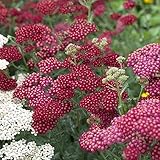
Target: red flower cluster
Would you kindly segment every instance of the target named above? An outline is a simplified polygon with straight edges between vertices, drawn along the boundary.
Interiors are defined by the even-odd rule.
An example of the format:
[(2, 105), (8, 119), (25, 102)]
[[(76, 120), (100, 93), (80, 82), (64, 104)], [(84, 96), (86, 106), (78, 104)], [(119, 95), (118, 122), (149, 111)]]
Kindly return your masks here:
[(115, 30), (114, 32), (116, 32), (114, 34), (116, 35), (124, 31), (124, 30), (127, 26), (132, 25), (136, 22), (137, 18), (136, 16), (131, 14), (126, 14), (128, 15), (123, 15), (118, 18)]
[(124, 15), (119, 18), (118, 20), (125, 26), (132, 25), (134, 23), (136, 23), (134, 22), (138, 19), (137, 18), (135, 15), (129, 14), (128, 15)]
[(98, 0), (94, 3), (93, 4), (93, 12), (95, 16), (100, 16), (104, 13), (106, 9), (105, 2), (104, 0)]
[(46, 36), (46, 35), (51, 33), (51, 30), (46, 26), (42, 24), (30, 24), (28, 25), (23, 26), (19, 28), (18, 28), (15, 34), (16, 34), (16, 42), (18, 43), (22, 43), (31, 41), (36, 42), (41, 41), (44, 36)]
[(142, 153), (143, 155), (148, 149), (149, 151), (149, 147), (148, 145), (145, 141), (145, 140), (138, 138), (132, 138), (134, 139), (130, 141), (127, 146), (124, 150), (123, 152), (123, 156), (125, 160), (138, 160)]
[(57, 69), (63, 68), (62, 65), (63, 67), (63, 63), (59, 61), (55, 58), (53, 57), (49, 57), (51, 58), (48, 58), (39, 62), (38, 65), (38, 66), (40, 70), (40, 72), (45, 73), (43, 74), (48, 74)]
[(34, 108), (40, 106), (40, 105), (44, 105), (51, 99), (48, 95), (46, 91), (46, 87), (47, 89), (53, 82), (52, 78), (50, 77), (44, 77), (42, 76), (38, 73), (32, 73), (32, 74), (28, 76), (25, 80), (22, 85), (15, 89), (14, 96), (22, 100), (22, 99), (26, 99), (28, 102), (30, 107)]
[(86, 92), (95, 90), (100, 84), (101, 86), (101, 78), (95, 75), (90, 68), (85, 65), (79, 65), (81, 66), (76, 66), (71, 69), (71, 73), (70, 73), (63, 75), (58, 76), (58, 78), (54, 81), (54, 85), (52, 86), (50, 91), (51, 95), (58, 95), (56, 96), (62, 99), (71, 98), (74, 96), (74, 90), (78, 88), (79, 89), (82, 91), (86, 91)]
[(36, 46), (41, 50), (35, 54), (37, 55), (37, 56), (42, 59), (46, 59), (47, 58), (55, 55), (59, 49), (59, 46), (57, 41), (57, 37), (47, 34), (49, 35), (44, 36), (41, 40), (36, 43)]
[(56, 1), (50, 0), (40, 0), (37, 4), (37, 8), (39, 11), (41, 13), (45, 15), (58, 13), (61, 14), (78, 13), (76, 14), (86, 13), (86, 8), (80, 5), (80, 3), (76, 0), (65, 0), (67, 1), (60, 0)]
[(70, 38), (73, 40), (78, 41), (83, 39), (89, 34), (93, 32), (96, 32), (96, 26), (94, 24), (87, 22), (87, 20), (82, 19), (78, 19), (70, 26), (69, 31), (68, 33)]
[(71, 103), (67, 102), (57, 101), (50, 101), (45, 104), (47, 105), (41, 106), (39, 107), (34, 110), (33, 119), (33, 123), (32, 125), (36, 132), (41, 133), (39, 134), (44, 134), (48, 131), (53, 129), (55, 126), (57, 122), (62, 116), (70, 111), (72, 107)]
[(4, 23), (4, 22), (6, 19), (8, 11), (6, 7), (0, 2), (0, 23)]
[(38, 73), (32, 73), (32, 74), (28, 76), (22, 84), (21, 86), (17, 87), (14, 93), (14, 97), (15, 97), (22, 100), (23, 99), (27, 101), (29, 106), (32, 107), (34, 112), (33, 117), (33, 127), (35, 131), (41, 134), (43, 134), (52, 129), (56, 124), (60, 117), (62, 117), (65, 113), (69, 112), (72, 106), (70, 102), (65, 100), (65, 101), (60, 100), (60, 97), (56, 97), (56, 95), (50, 96), (50, 91), (54, 85), (54, 81), (51, 77), (47, 76), (43, 76)]
[(4, 72), (0, 71), (0, 90), (7, 91), (9, 91), (15, 89), (17, 85), (16, 82), (16, 80), (8, 77)]
[[(95, 92), (88, 95), (83, 98), (80, 103), (80, 107), (84, 108), (90, 113), (94, 114), (94, 116), (99, 118), (101, 121), (101, 125), (104, 127), (108, 127), (108, 126), (113, 118), (118, 115), (117, 113), (118, 101), (118, 97), (117, 92), (107, 88), (107, 85), (104, 89), (98, 92)], [(122, 98), (126, 98), (126, 94), (122, 96), (124, 97)]]
[(133, 1), (135, 0), (125, 0), (125, 2), (123, 4), (124, 9), (128, 10), (129, 9), (133, 9), (136, 5), (137, 4)]
[(57, 8), (56, 1), (50, 0), (40, 0), (37, 4), (37, 6), (36, 6), (39, 12), (45, 15), (54, 13), (55, 12)]
[(18, 60), (22, 59), (22, 56), (20, 52), (16, 46), (5, 46), (2, 48), (0, 48), (0, 59), (5, 59), (10, 62), (18, 61)]
[(18, 26), (21, 26), (25, 24), (26, 26), (26, 24), (30, 24), (41, 23), (43, 19), (42, 13), (41, 15), (36, 9), (36, 4), (38, 3), (34, 2), (31, 2), (31, 1), (26, 3), (20, 8), (22, 9), (18, 9), (14, 8), (9, 9), (9, 16), (13, 17)]
[(122, 15), (123, 14), (117, 13), (112, 13), (110, 16), (111, 19), (114, 20), (118, 20)]

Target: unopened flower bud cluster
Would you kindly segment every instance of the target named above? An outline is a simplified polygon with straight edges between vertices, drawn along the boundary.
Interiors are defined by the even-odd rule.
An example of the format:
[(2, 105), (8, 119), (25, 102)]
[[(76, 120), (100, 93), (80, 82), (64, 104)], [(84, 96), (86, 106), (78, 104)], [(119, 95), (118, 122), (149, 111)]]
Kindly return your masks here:
[(53, 157), (54, 153), (54, 147), (53, 147), (49, 144), (46, 143), (46, 144), (39, 146), (38, 147), (34, 141), (30, 142), (27, 143), (26, 140), (23, 139), (18, 141), (13, 141), (9, 144), (5, 144), (1, 150), (0, 148), (0, 159), (5, 160), (11, 159), (18, 160), (49, 160)]
[(115, 81), (120, 82), (118, 83), (122, 84), (129, 78), (126, 74), (125, 76), (125, 69), (123, 69), (115, 67), (111, 67), (110, 69), (106, 71), (106, 77), (103, 79), (102, 80), (103, 83), (105, 83), (109, 81), (113, 81), (111, 80)]
[(67, 55), (74, 56), (80, 48), (80, 46), (70, 43), (65, 49), (66, 52), (64, 53)]
[(120, 56), (115, 60), (119, 63), (121, 64), (127, 59), (125, 57), (121, 56)]
[(104, 48), (108, 43), (106, 38), (102, 38), (101, 40), (98, 40), (98, 38), (93, 38), (92, 41), (92, 43), (100, 49), (103, 50)]

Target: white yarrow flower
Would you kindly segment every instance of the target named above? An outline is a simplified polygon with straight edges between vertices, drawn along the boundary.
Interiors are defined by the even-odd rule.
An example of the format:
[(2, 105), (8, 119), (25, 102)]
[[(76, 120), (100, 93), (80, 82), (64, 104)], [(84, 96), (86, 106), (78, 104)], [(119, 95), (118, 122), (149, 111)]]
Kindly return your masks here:
[(34, 141), (30, 142), (27, 143), (26, 140), (23, 139), (18, 141), (13, 141), (9, 144), (5, 144), (1, 150), (0, 148), (0, 158), (3, 160), (11, 159), (18, 160), (51, 160), (54, 154), (54, 147), (52, 147), (49, 143), (39, 146), (38, 147)]
[(14, 139), (16, 135), (20, 133), (20, 131), (31, 131), (31, 133), (35, 134), (34, 131), (34, 130), (32, 127), (32, 118), (33, 112), (22, 108), (23, 106), (20, 104), (16, 104), (12, 102), (10, 102), (4, 103), (0, 102), (0, 140), (10, 140)]
[[(18, 78), (16, 82), (18, 85), (18, 86), (22, 85), (23, 81), (25, 81), (25, 80), (29, 74), (23, 73), (19, 73), (18, 76)], [(15, 76), (11, 77), (15, 79)]]
[(7, 68), (7, 65), (9, 65), (9, 62), (4, 59), (0, 59), (0, 70), (3, 70)]
[(4, 45), (5, 44), (8, 42), (8, 38), (4, 36), (1, 34), (0, 35), (0, 47), (1, 49)]

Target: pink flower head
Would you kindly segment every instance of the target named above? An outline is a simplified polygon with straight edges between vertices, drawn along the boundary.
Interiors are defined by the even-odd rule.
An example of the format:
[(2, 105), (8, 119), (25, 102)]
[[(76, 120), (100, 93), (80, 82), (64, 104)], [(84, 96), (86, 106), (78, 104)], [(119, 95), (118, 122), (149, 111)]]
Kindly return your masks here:
[(118, 20), (122, 15), (119, 13), (112, 13), (110, 16), (111, 19), (114, 20)]
[(21, 43), (30, 41), (37, 42), (41, 40), (42, 40), (42, 38), (48, 34), (52, 33), (51, 32), (51, 30), (46, 26), (42, 24), (28, 24), (30, 25), (25, 25), (17, 29), (16, 34), (15, 32), (16, 36), (16, 39), (17, 43)]
[(0, 59), (5, 59), (10, 62), (12, 62), (20, 60), (22, 57), (22, 56), (17, 47), (15, 46), (5, 46), (2, 48), (0, 48)]
[(43, 106), (43, 105), (35, 109), (33, 115), (33, 123), (32, 125), (36, 132), (41, 133), (39, 134), (44, 134), (48, 131), (53, 129), (55, 126), (60, 117), (61, 117), (66, 113), (70, 111), (72, 106), (69, 102), (53, 101), (49, 101), (51, 102), (45, 103), (47, 104)]
[(0, 90), (7, 91), (15, 89), (17, 85), (16, 80), (8, 77), (4, 72), (0, 71)]
[(160, 78), (151, 78), (153, 79), (149, 80), (149, 84), (145, 87), (145, 91), (149, 93), (149, 97), (153, 97), (160, 98)]
[(122, 16), (118, 19), (122, 24), (126, 26), (131, 25), (134, 23), (136, 23), (134, 22), (138, 19), (137, 18), (135, 15), (129, 14), (128, 15), (124, 15)]
[(125, 0), (125, 2), (123, 4), (124, 9), (129, 10), (129, 9), (133, 9), (136, 5), (137, 4), (133, 1), (135, 0)]
[(93, 5), (93, 12), (95, 16), (100, 16), (105, 12), (106, 8), (104, 0), (97, 0)]
[(158, 44), (152, 43), (154, 44), (149, 44), (139, 49), (138, 49), (129, 55), (128, 60), (127, 62), (129, 67), (133, 67), (132, 68), (134, 72), (134, 73), (143, 78), (145, 78), (149, 79), (153, 77), (155, 77), (156, 74), (160, 72), (160, 53), (159, 55), (160, 49), (160, 45)]
[[(96, 131), (92, 130), (90, 130), (82, 134), (80, 138), (80, 144), (82, 148), (88, 151), (94, 152), (100, 150), (104, 150), (116, 143), (127, 143), (129, 142), (128, 146), (124, 151), (124, 157), (128, 160), (133, 159), (135, 160), (139, 155), (144, 153), (153, 142), (158, 141), (160, 140), (160, 131), (159, 127), (160, 123), (160, 117), (159, 119), (160, 111), (159, 107), (160, 105), (160, 100), (158, 99), (146, 99), (148, 100), (143, 100), (138, 103), (136, 107), (132, 108), (126, 115), (123, 115), (119, 117), (114, 118), (109, 128), (103, 129), (97, 129), (96, 127)], [(99, 141), (99, 137), (101, 141), (97, 145), (97, 140)], [(152, 154), (155, 155), (155, 152)], [(141, 139), (136, 139), (139, 138)]]
[(125, 160), (139, 160), (139, 159), (142, 153), (143, 155), (148, 149), (149, 151), (149, 146), (143, 138), (139, 139), (141, 138), (132, 138), (134, 139), (130, 141), (127, 146), (124, 150), (123, 152), (123, 156)]
[(8, 12), (7, 8), (0, 2), (0, 23), (4, 23), (5, 19), (6, 20)]
[(96, 32), (96, 26), (93, 24), (86, 21), (88, 20), (82, 19), (78, 19), (70, 26), (69, 31), (68, 33), (70, 38), (76, 41), (82, 40), (86, 38), (85, 37), (89, 34), (93, 32)]
[(37, 4), (37, 8), (39, 12), (45, 15), (51, 14), (55, 13), (55, 12), (57, 8), (56, 1), (50, 0), (40, 0)]

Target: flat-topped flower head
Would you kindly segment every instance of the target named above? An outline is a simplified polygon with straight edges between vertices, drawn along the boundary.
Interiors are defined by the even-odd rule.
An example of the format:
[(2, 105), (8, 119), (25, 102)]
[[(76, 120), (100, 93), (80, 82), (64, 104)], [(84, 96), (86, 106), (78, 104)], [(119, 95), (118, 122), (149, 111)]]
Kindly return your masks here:
[(37, 159), (46, 160), (51, 160), (54, 155), (54, 146), (53, 148), (50, 144), (46, 143), (43, 145), (39, 146), (33, 141), (27, 142), (27, 141), (23, 139), (18, 141), (13, 141), (9, 144), (4, 144), (2, 149), (0, 149), (0, 158), (4, 159), (3, 160), (7, 159), (22, 160), (22, 159), (24, 160), (28, 159), (29, 160), (39, 160)]
[(155, 77), (160, 71), (160, 44), (158, 44), (152, 43), (154, 44), (149, 44), (143, 47), (138, 49), (129, 55), (127, 62), (127, 65), (133, 69), (134, 73), (142, 78), (144, 78), (149, 79)]
[(5, 46), (2, 48), (0, 48), (0, 59), (4, 59), (8, 61), (8, 62), (12, 62), (17, 61), (23, 58), (22, 57), (22, 56), (19, 50), (16, 46)]
[(68, 33), (70, 38), (76, 41), (82, 40), (86, 38), (85, 37), (89, 34), (93, 32), (97, 32), (95, 31), (97, 30), (95, 24), (93, 24), (86, 21), (88, 20), (82, 19), (78, 19), (70, 26), (69, 31)]
[(123, 4), (124, 9), (129, 10), (129, 9), (133, 9), (136, 5), (136, 4), (134, 0), (125, 0), (125, 2)]
[(11, 78), (7, 76), (4, 72), (0, 71), (0, 90), (7, 91), (9, 91), (15, 89), (17, 85), (16, 80)]
[(42, 38), (51, 33), (50, 27), (49, 29), (47, 26), (46, 26), (42, 24), (28, 24), (30, 25), (25, 25), (17, 29), (15, 34), (16, 36), (16, 42), (18, 43), (22, 43), (31, 41), (33, 42), (37, 42), (42, 40)]
[(20, 133), (20, 131), (29, 131), (33, 132), (34, 131), (32, 127), (31, 128), (32, 122), (32, 116), (33, 112), (29, 111), (30, 110), (23, 109), (21, 104), (16, 104), (13, 102), (9, 101), (7, 102), (0, 102), (0, 124), (1, 128), (0, 133), (0, 140), (10, 140), (14, 139), (16, 135)]

